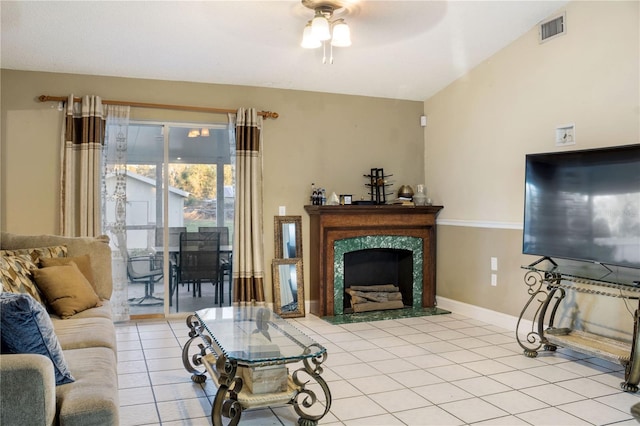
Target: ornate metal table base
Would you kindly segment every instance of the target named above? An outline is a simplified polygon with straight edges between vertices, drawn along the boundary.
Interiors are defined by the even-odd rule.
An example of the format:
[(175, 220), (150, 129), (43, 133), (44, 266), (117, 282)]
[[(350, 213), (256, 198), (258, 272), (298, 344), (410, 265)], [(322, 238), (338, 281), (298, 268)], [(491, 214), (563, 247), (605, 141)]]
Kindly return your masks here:
[[(327, 355), (325, 351), (321, 356), (302, 359), (303, 367), (296, 370), (289, 377), (287, 391), (262, 394), (253, 394), (247, 389), (243, 389), (243, 380), (239, 373), (239, 365), (225, 356), (217, 344), (204, 332), (204, 328), (194, 314), (186, 319), (190, 338), (183, 347), (182, 358), (185, 369), (192, 374), (191, 379), (196, 383), (202, 383), (206, 381), (207, 372), (218, 387), (211, 411), (211, 418), (213, 426), (223, 426), (222, 417), (229, 419), (228, 426), (238, 425), (243, 409), (276, 405), (291, 404), (299, 417), (298, 426), (314, 426), (329, 412), (331, 404), (331, 394), (328, 386), (321, 376), (323, 372), (322, 364), (326, 359)], [(325, 397), (324, 408), (315, 414), (308, 410), (321, 403), (315, 392), (307, 387), (312, 381), (319, 385)], [(190, 357), (191, 345), (198, 340), (202, 340), (197, 345), (199, 350)], [(284, 360), (257, 365), (253, 363), (254, 367), (284, 364)], [(312, 354), (311, 348), (307, 347), (305, 353)], [(207, 348), (213, 349), (207, 354)]]
[[(620, 383), (621, 390), (628, 392), (637, 392), (640, 381), (640, 360), (637, 355), (640, 349), (639, 322), (638, 309), (634, 314), (634, 330), (631, 345), (620, 341), (566, 328), (558, 328), (554, 326), (557, 311), (568, 290), (596, 295), (638, 300), (638, 296), (634, 296), (630, 293), (639, 292), (640, 288), (603, 280), (581, 278), (574, 275), (568, 276), (556, 271), (546, 271), (535, 266), (537, 262), (526, 267), (525, 281), (529, 297), (518, 319), (516, 330), (516, 339), (527, 357), (536, 357), (541, 349), (545, 351), (554, 351), (559, 347), (565, 347), (619, 364), (625, 367), (625, 381)], [(522, 320), (527, 312), (533, 312), (533, 318), (530, 329), (521, 334)], [(618, 292), (609, 292), (603, 289), (613, 288)]]

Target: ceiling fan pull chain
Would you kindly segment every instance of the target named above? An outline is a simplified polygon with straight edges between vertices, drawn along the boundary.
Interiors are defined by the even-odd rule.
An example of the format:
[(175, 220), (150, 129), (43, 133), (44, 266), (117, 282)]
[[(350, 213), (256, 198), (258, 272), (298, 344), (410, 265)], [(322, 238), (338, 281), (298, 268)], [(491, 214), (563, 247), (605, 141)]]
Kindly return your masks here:
[(334, 63), (333, 52), (333, 44), (331, 44), (330, 47), (330, 64), (333, 64)]
[(322, 63), (325, 64), (326, 64), (327, 60), (326, 55), (326, 44), (323, 40), (323, 58)]

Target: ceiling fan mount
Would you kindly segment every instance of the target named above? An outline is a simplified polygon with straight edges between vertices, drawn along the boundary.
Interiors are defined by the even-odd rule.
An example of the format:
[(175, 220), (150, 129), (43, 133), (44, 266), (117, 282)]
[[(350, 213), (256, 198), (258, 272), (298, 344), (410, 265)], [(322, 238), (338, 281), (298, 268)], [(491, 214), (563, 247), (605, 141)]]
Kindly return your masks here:
[(309, 9), (316, 11), (320, 11), (324, 14), (331, 16), (337, 10), (345, 8), (351, 2), (344, 0), (302, 0), (302, 4)]

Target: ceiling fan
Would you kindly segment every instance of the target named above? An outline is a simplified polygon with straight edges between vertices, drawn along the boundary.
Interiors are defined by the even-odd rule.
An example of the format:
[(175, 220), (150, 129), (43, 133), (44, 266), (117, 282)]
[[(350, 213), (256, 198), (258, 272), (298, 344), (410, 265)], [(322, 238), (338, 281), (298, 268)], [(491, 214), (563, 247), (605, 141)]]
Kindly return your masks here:
[(343, 18), (334, 16), (336, 11), (344, 12), (349, 4), (354, 2), (338, 0), (302, 0), (302, 5), (314, 11), (314, 15), (312, 19), (308, 21), (304, 28), (301, 46), (308, 49), (323, 47), (323, 63), (327, 63), (326, 52), (326, 43), (330, 43), (330, 54), (329, 63), (333, 64), (333, 47), (347, 47), (351, 45), (350, 28)]

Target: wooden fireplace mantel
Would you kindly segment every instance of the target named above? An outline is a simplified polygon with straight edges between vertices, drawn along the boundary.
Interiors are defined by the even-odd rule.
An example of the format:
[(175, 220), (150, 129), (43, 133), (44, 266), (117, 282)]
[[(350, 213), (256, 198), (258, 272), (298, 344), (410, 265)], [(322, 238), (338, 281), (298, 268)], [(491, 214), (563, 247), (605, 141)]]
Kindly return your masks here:
[(431, 307), (435, 306), (436, 282), (436, 218), (443, 206), (358, 205), (338, 206), (322, 206), (308, 205), (304, 207), (310, 218), (310, 266), (310, 312), (319, 316), (334, 316), (334, 242), (341, 239), (365, 236), (390, 235), (417, 237), (422, 239), (424, 260), (423, 265), (423, 290), (422, 307)]

